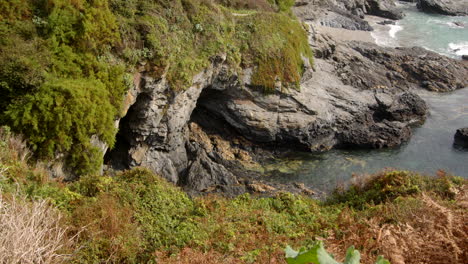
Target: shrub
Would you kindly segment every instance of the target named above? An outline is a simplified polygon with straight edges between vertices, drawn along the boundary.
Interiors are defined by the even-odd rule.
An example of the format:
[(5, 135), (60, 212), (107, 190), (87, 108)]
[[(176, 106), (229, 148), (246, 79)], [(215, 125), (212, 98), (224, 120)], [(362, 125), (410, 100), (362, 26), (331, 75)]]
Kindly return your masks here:
[(0, 38), (7, 39), (5, 45), (0, 45), (0, 61), (3, 65), (0, 68), (0, 96), (2, 99), (0, 102), (0, 121), (2, 121), (2, 112), (6, 110), (7, 106), (12, 103), (15, 99), (30, 93), (44, 82), (46, 72), (45, 70), (50, 64), (49, 60), (50, 54), (44, 47), (42, 41), (38, 39), (31, 41), (25, 41), (21, 38), (15, 35), (5, 34), (0, 34)]
[(59, 79), (47, 82), (40, 87), (37, 92), (24, 96), (21, 101), (14, 105), (10, 105), (6, 113), (12, 127), (15, 131), (22, 131), (28, 139), (32, 147), (40, 157), (54, 158), (57, 153), (69, 152), (68, 163), (78, 175), (95, 172), (99, 169), (102, 163), (103, 154), (96, 148), (92, 146), (90, 140), (91, 136), (96, 135), (103, 141), (112, 147), (114, 141), (115, 129), (113, 125), (115, 110), (108, 99), (109, 95), (101, 81), (90, 79)]
[(273, 9), (269, 1), (265, 0), (219, 0), (215, 1), (227, 7), (238, 9), (251, 9), (256, 10), (273, 11)]
[(0, 21), (9, 20), (13, 20), (22, 19), (31, 15), (30, 4), (29, 6), (29, 1), (19, 0), (11, 0), (7, 1), (1, 1), (0, 4)]
[[(143, 246), (142, 231), (139, 227), (138, 223), (134, 220), (134, 209), (128, 204), (123, 203), (119, 198), (112, 194), (108, 193), (101, 193), (92, 198), (83, 199), (76, 204), (71, 216), (71, 221), (78, 231), (81, 227), (85, 227), (83, 231), (80, 235), (79, 241), (82, 249), (74, 259), (74, 263), (100, 263), (104, 260), (108, 263), (146, 263), (147, 260), (141, 255), (145, 252)], [(136, 260), (143, 259), (146, 261), (142, 262)]]
[(282, 11), (288, 11), (294, 6), (295, 2), (295, 0), (268, 0), (270, 3), (276, 6), (277, 6), (278, 9)]
[(433, 192), (445, 198), (454, 198), (454, 187), (464, 182), (458, 177), (450, 176), (440, 171), (438, 178), (434, 177), (424, 176), (415, 172), (403, 171), (388, 171), (372, 175), (362, 182), (351, 185), (349, 189), (345, 190), (336, 190), (332, 196), (328, 199), (327, 204), (343, 203), (357, 209), (363, 209), (370, 206), (392, 201), (399, 197), (403, 197), (407, 196), (416, 195), (422, 192)]
[(183, 247), (190, 244), (198, 244), (202, 238), (207, 235), (200, 228), (196, 220), (198, 212), (193, 201), (181, 190), (160, 177), (145, 169), (136, 169), (120, 174), (117, 178), (122, 185), (122, 189), (116, 190), (117, 195), (133, 206), (135, 213), (135, 218), (139, 223), (142, 229), (146, 242), (147, 249), (151, 251), (162, 248)]
[(86, 196), (75, 204), (72, 213), (73, 222), (75, 227), (87, 226), (81, 238), (83, 250), (77, 258), (76, 262), (81, 263), (98, 262), (103, 259), (107, 259), (111, 263), (146, 263), (155, 257), (153, 253), (157, 250), (175, 251), (189, 245), (199, 245), (206, 239), (207, 233), (202, 229), (198, 220), (199, 212), (194, 202), (182, 191), (158, 176), (145, 169), (134, 169), (119, 174), (114, 177), (87, 176), (82, 178), (69, 188), (74, 191)]

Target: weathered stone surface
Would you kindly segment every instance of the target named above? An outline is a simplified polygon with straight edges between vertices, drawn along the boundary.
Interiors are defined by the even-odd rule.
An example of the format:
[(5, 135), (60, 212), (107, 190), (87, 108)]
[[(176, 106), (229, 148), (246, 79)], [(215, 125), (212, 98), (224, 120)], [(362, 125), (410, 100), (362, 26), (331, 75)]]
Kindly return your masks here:
[(417, 7), (421, 10), (425, 12), (432, 13), (436, 13), (445, 15), (458, 16), (464, 16), (468, 15), (468, 2), (465, 0), (418, 0)]
[(334, 55), (334, 58), (337, 63), (337, 70), (344, 82), (353, 86), (365, 89), (372, 89), (380, 87), (397, 87), (405, 89), (417, 87), (422, 87), (428, 90), (441, 92), (450, 91), (466, 87), (468, 86), (468, 66), (462, 62), (438, 54), (419, 47), (407, 48), (388, 48), (380, 47), (374, 44), (359, 42), (351, 42), (346, 45), (338, 45), (340, 47)]
[(395, 1), (391, 0), (367, 0), (366, 4), (368, 11), (369, 9), (368, 14), (396, 20), (401, 19), (404, 17), (404, 13), (396, 8)]
[(187, 146), (190, 156), (194, 157), (194, 160), (190, 161), (189, 165), (187, 169), (188, 172), (185, 178), (185, 187), (194, 191), (205, 191), (216, 188), (218, 186), (231, 186), (238, 183), (236, 177), (226, 168), (221, 164), (215, 161), (203, 148), (199, 146), (197, 142), (188, 142)]
[(461, 128), (457, 130), (455, 135), (454, 138), (454, 143), (457, 147), (458, 146), (465, 148), (468, 148), (468, 127), (464, 128)]
[(427, 110), (425, 104), (417, 95), (390, 87), (383, 89), (361, 89), (344, 84), (336, 74), (336, 69), (333, 62), (317, 59), (316, 64), (317, 71), (308, 79), (304, 79), (300, 91), (278, 92), (266, 95), (254, 89), (246, 89), (240, 86), (233, 86), (225, 90), (206, 90), (199, 101), (199, 106), (219, 116), (242, 136), (257, 144), (280, 146), (302, 150), (315, 151), (327, 150), (336, 146), (351, 146), (373, 148), (396, 146), (408, 139), (411, 134), (408, 124), (423, 121)]
[[(123, 160), (129, 167), (142, 166), (150, 168), (154, 171), (163, 175), (168, 179), (176, 183), (180, 180), (180, 174), (188, 168), (189, 162), (185, 148), (188, 137), (187, 125), (193, 110), (196, 106), (198, 98), (203, 88), (214, 83), (222, 83), (222, 80), (214, 80), (212, 76), (218, 76), (215, 70), (222, 71), (223, 67), (217, 67), (218, 63), (214, 60), (213, 65), (195, 77), (192, 86), (183, 91), (177, 92), (172, 90), (163, 78), (154, 80), (150, 75), (142, 74), (141, 83), (136, 101), (128, 112), (125, 122), (121, 127), (121, 133), (129, 145), (126, 151), (128, 155)], [(221, 57), (220, 61), (225, 60)]]
[(396, 8), (395, 2), (392, 0), (327, 0), (323, 1), (303, 0), (300, 4), (295, 6), (293, 10), (296, 15), (303, 20), (311, 22), (320, 25), (337, 28), (342, 28), (352, 30), (362, 30), (369, 31), (373, 30), (367, 21), (363, 20), (366, 14), (378, 16), (391, 19), (400, 19), (404, 17), (404, 13)]
[(368, 22), (363, 20), (363, 19), (352, 14), (346, 13), (338, 10), (334, 10), (336, 11), (326, 13), (317, 19), (319, 25), (336, 28), (342, 28), (350, 30), (355, 30), (372, 31), (373, 29)]

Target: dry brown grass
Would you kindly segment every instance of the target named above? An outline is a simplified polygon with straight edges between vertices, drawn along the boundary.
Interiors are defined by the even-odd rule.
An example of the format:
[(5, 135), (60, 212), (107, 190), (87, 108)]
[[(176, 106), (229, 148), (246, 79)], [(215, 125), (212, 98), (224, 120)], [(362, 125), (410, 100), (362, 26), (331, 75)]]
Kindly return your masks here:
[(73, 244), (73, 238), (67, 238), (67, 228), (62, 226), (62, 217), (57, 210), (49, 205), (47, 201), (41, 200), (29, 202), (24, 199), (13, 197), (8, 200), (0, 194), (0, 263), (5, 264), (14, 264), (18, 263), (25, 264), (41, 264), (64, 263), (70, 258), (66, 255), (62, 253), (69, 249)]
[(341, 225), (340, 229), (345, 231), (340, 235), (335, 234), (326, 241), (327, 248), (338, 255), (342, 253), (342, 249), (350, 245), (355, 245), (362, 253), (362, 263), (373, 263), (376, 255), (383, 255), (390, 260), (392, 264), (420, 264), (424, 263), (437, 264), (457, 263), (462, 264), (468, 263), (468, 189), (466, 185), (457, 191), (456, 202), (449, 202), (441, 200), (435, 196), (426, 194), (417, 197), (413, 200), (403, 201), (398, 205), (392, 204), (386, 204), (370, 217), (360, 221), (348, 211), (342, 213)]

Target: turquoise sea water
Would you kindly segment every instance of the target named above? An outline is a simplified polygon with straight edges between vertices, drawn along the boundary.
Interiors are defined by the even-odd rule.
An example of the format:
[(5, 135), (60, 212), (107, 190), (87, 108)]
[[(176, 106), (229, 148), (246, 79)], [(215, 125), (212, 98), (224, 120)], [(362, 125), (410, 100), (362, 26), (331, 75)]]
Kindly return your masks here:
[[(398, 148), (382, 150), (357, 150), (351, 151), (335, 150), (322, 154), (296, 153), (280, 160), (272, 160), (269, 165), (271, 169), (267, 176), (279, 182), (303, 182), (316, 189), (324, 191), (330, 191), (340, 184), (346, 184), (353, 174), (359, 175), (377, 172), (387, 168), (401, 169), (418, 171), (433, 175), (440, 169), (459, 176), (468, 177), (468, 151), (453, 147), (453, 139), (456, 129), (468, 126), (468, 87), (451, 93), (442, 94), (419, 91), (420, 95), (428, 104), (430, 113), (426, 122), (420, 127), (414, 129), (413, 136), (409, 142)], [(468, 17), (449, 17), (437, 15), (428, 15), (417, 11), (414, 5), (401, 5), (407, 14), (406, 18), (391, 26), (382, 27), (374, 35), (378, 44), (392, 46), (422, 46), (426, 48), (451, 57), (458, 58), (463, 54), (468, 54)], [(455, 22), (466, 27), (457, 26)]]
[(446, 16), (434, 14), (428, 14), (418, 11), (415, 4), (400, 4), (400, 8), (406, 13), (406, 17), (393, 25), (377, 27), (373, 35), (379, 45), (396, 46), (419, 46), (455, 58), (459, 58), (463, 55), (468, 55), (468, 16)]

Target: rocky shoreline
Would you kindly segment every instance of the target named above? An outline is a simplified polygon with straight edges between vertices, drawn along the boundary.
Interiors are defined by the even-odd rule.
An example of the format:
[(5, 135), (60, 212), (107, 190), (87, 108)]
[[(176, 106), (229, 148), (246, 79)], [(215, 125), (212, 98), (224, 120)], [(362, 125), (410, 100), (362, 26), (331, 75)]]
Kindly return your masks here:
[(326, 33), (316, 33), (314, 25), (338, 27), (354, 30), (371, 30), (369, 23), (363, 19), (367, 13), (397, 20), (403, 16), (395, 7), (395, 1), (327, 1), (320, 6), (311, 1), (297, 1), (294, 13), (310, 27), (309, 32), (310, 44), (315, 52), (315, 65), (306, 67), (299, 90), (289, 89), (278, 83), (276, 91), (268, 94), (250, 84), (251, 69), (244, 69), (243, 76), (231, 72), (224, 56), (213, 58), (211, 66), (195, 77), (191, 87), (183, 91), (172, 91), (164, 77), (156, 79), (143, 70), (135, 76), (135, 88), (128, 93), (126, 102), (127, 114), (119, 123), (120, 130), (115, 148), (106, 154), (107, 167), (121, 169), (141, 166), (146, 167), (183, 187), (192, 194), (219, 192), (231, 196), (246, 192), (267, 194), (285, 190), (313, 195), (312, 191), (300, 183), (280, 184), (269, 182), (262, 177), (262, 160), (289, 151), (325, 151), (335, 148), (381, 148), (396, 147), (409, 140), (413, 126), (424, 122), (427, 112), (427, 105), (413, 90), (417, 89), (444, 92), (467, 87), (468, 64), (419, 48), (384, 48), (372, 43), (340, 40)]

